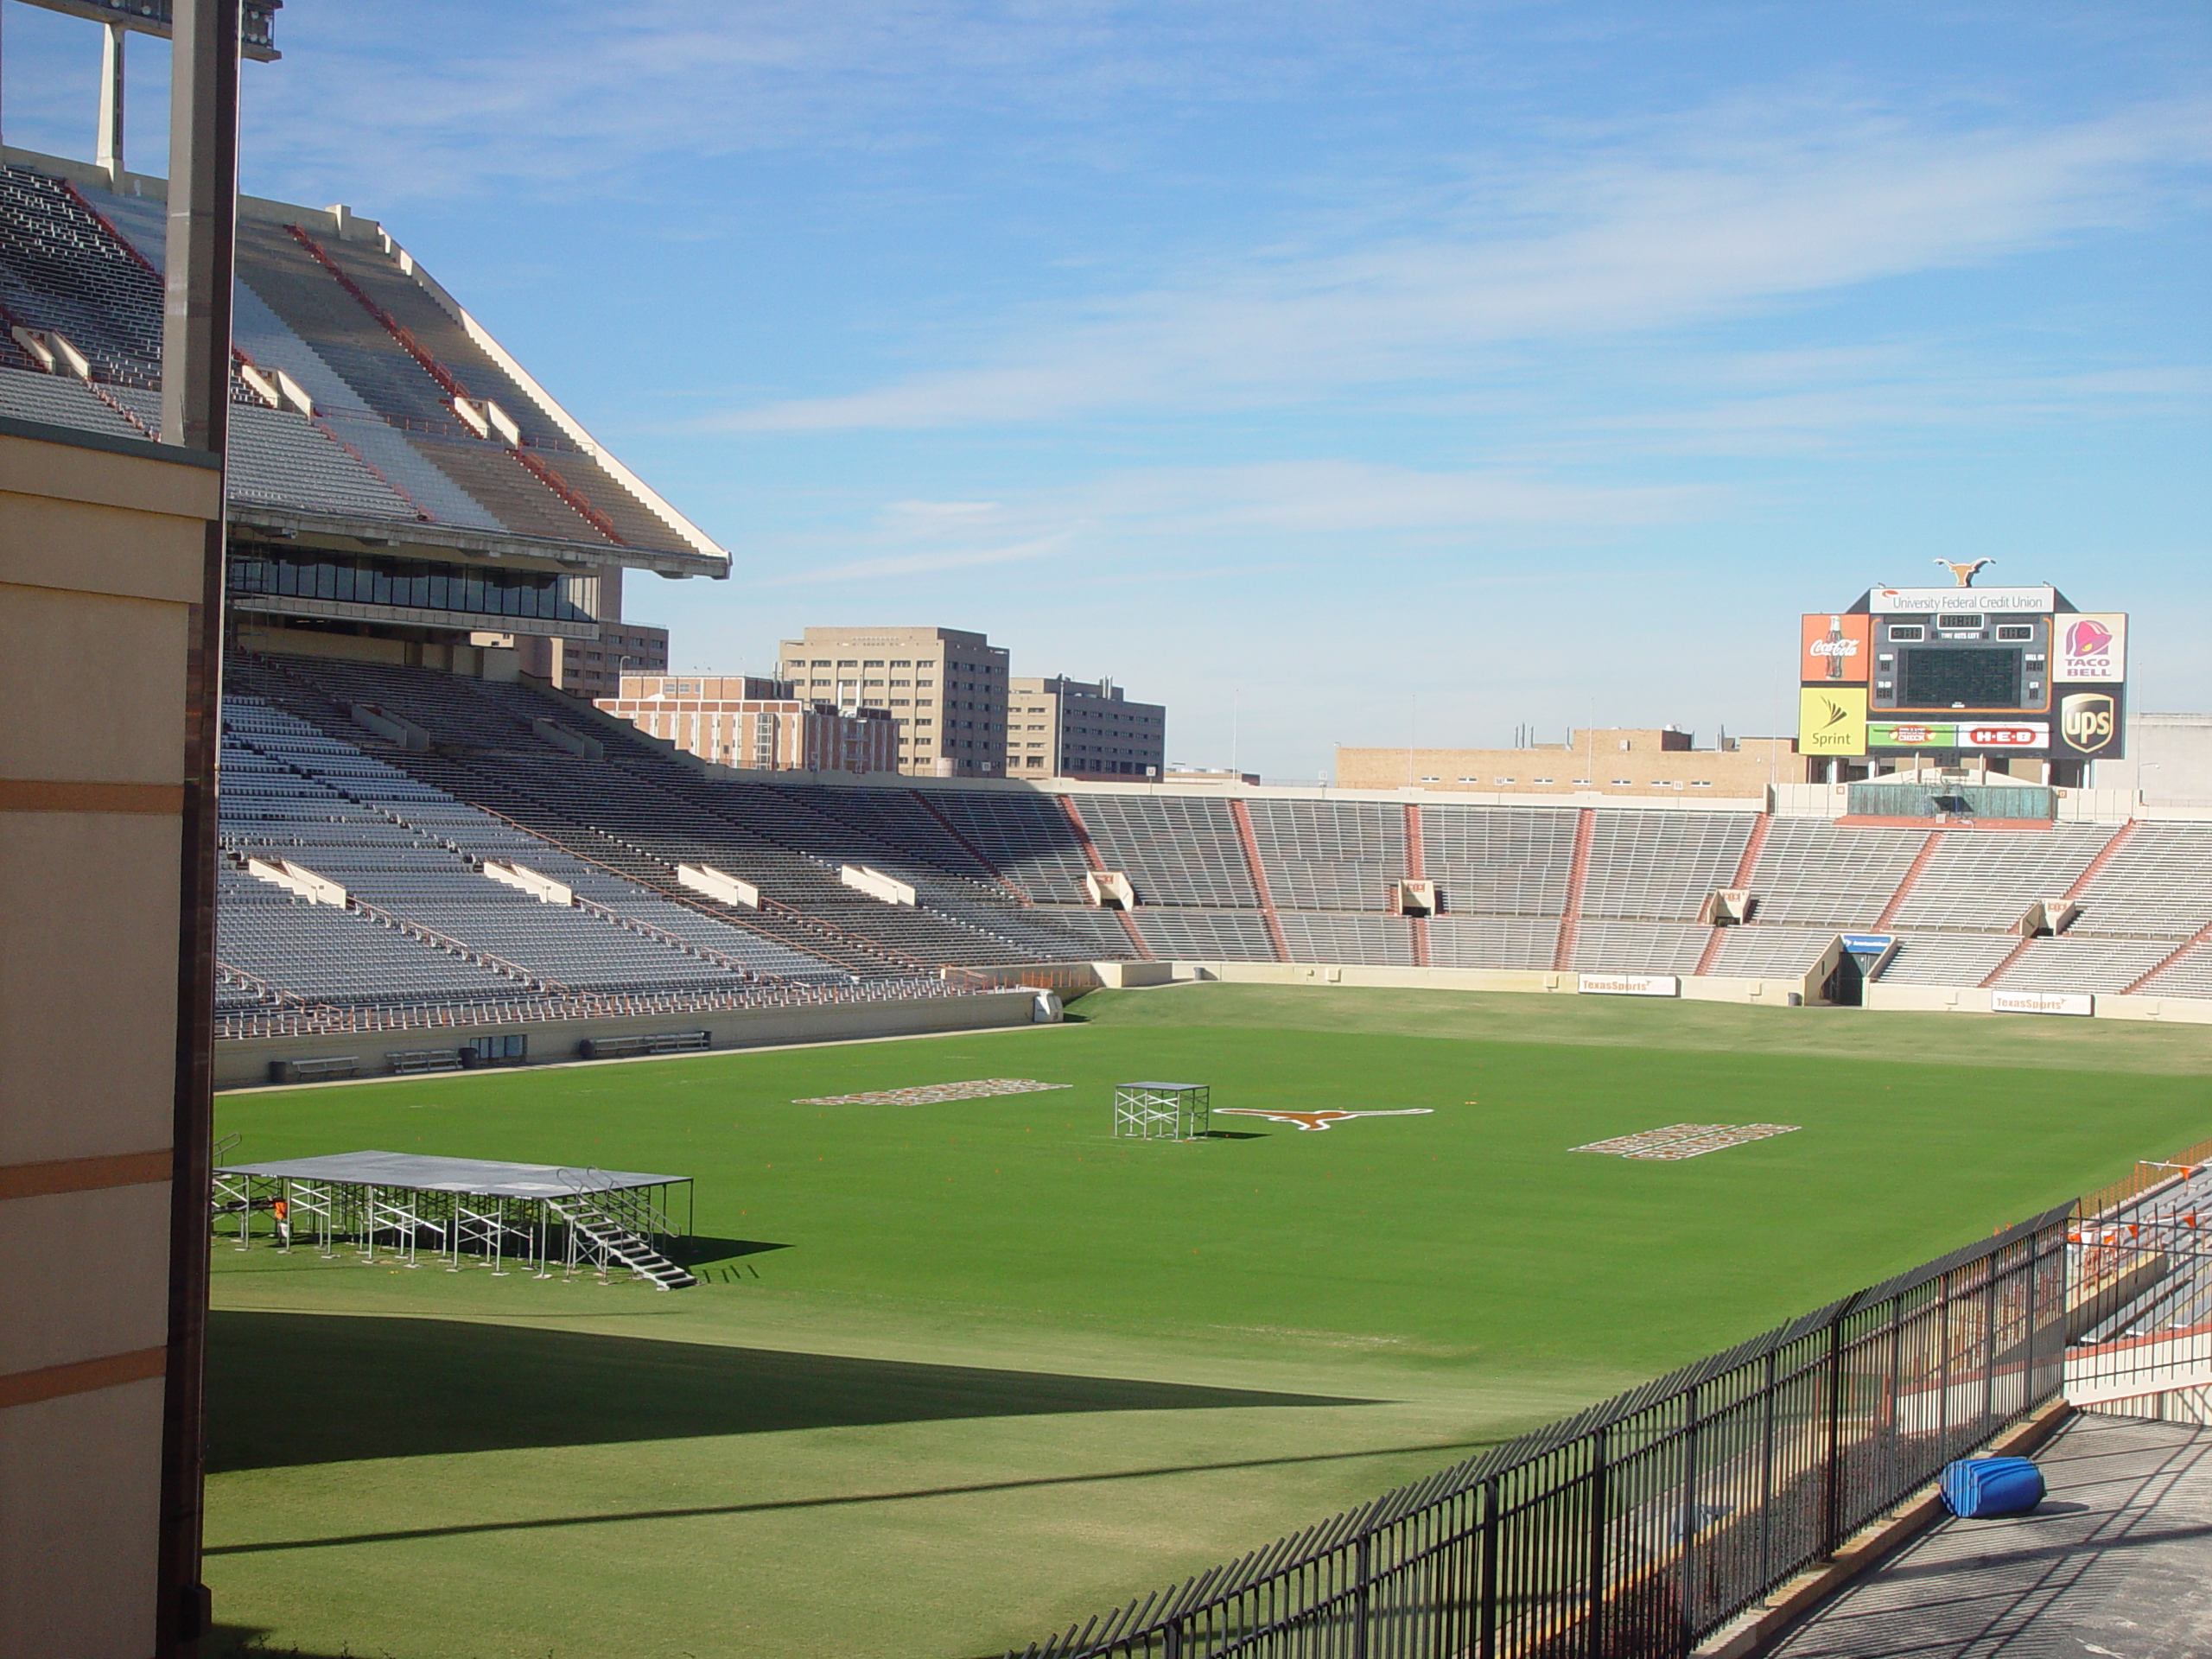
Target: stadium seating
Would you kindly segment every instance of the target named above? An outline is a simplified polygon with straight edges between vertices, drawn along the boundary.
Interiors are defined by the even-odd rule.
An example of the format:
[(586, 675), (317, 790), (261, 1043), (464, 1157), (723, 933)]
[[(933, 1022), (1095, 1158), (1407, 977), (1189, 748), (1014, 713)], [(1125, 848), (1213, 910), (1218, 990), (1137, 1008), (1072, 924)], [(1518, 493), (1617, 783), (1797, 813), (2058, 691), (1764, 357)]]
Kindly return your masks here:
[[(1795, 979), (1816, 964), (1840, 931), (1886, 925), (1901, 943), (1879, 977), (1892, 984), (2202, 995), (2212, 990), (2212, 943), (2183, 948), (2212, 921), (2212, 826), (2061, 824), (2040, 832), (1935, 832), (1770, 818), (1747, 880), (1756, 897), (1750, 924), (1713, 930), (1697, 920), (1707, 894), (1734, 882), (1754, 841), (1751, 815), (1691, 810), (1440, 804), (1405, 804), (1253, 795), (1238, 810), (1228, 795), (1075, 787), (1065, 797), (992, 785), (840, 786), (813, 778), (721, 775), (548, 691), (391, 665), (238, 652), (226, 713), (224, 846), (234, 856), (288, 857), (348, 887), (355, 909), (316, 906), (235, 870), (224, 880), (226, 1011), (245, 1018), (283, 1001), (531, 1001), (568, 995), (685, 996), (745, 985), (914, 995), (943, 968), (1128, 958), (1552, 969)], [(709, 864), (760, 888), (760, 910), (727, 906), (682, 886), (679, 864)], [(486, 861), (519, 864), (575, 891), (575, 906), (545, 906), (480, 874)], [(1438, 884), (1439, 912), (1418, 925), (1391, 912), (1394, 883), (1417, 873)], [(1097, 868), (1128, 874), (1138, 899), (1128, 917), (1090, 906), (1083, 878)], [(2023, 941), (2017, 930), (2030, 905), (2063, 898), (2081, 914), (2059, 937)], [(847, 865), (868, 865), (912, 887), (913, 905), (880, 902), (840, 878)], [(426, 732), (429, 750), (411, 752), (354, 721), (363, 703)], [(604, 748), (588, 759), (538, 735), (547, 718)], [(1587, 849), (1571, 918), (1578, 826), (1587, 823)]]

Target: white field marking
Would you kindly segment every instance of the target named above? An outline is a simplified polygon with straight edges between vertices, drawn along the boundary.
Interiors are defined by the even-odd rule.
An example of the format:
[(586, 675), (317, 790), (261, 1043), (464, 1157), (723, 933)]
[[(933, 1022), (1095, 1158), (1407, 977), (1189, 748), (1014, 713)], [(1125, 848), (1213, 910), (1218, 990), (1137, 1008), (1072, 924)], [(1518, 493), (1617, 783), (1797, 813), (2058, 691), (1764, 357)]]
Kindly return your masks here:
[(1357, 1118), (1413, 1115), (1429, 1115), (1433, 1109), (1402, 1109), (1364, 1111), (1325, 1109), (1310, 1112), (1270, 1110), (1259, 1109), (1221, 1108), (1215, 1109), (1214, 1116), (1231, 1115), (1260, 1116), (1274, 1121), (1291, 1122), (1302, 1131), (1325, 1131), (1339, 1122)]
[(1802, 1126), (1761, 1123), (1737, 1125), (1710, 1123), (1681, 1123), (1630, 1135), (1610, 1138), (1577, 1147), (1570, 1150), (1603, 1154), (1640, 1160), (1675, 1161), (1795, 1131)]
[(794, 1100), (793, 1104), (868, 1104), (919, 1105), (1071, 1088), (1074, 1085), (1052, 1084), (1031, 1079), (991, 1078), (859, 1093), (843, 1096)]

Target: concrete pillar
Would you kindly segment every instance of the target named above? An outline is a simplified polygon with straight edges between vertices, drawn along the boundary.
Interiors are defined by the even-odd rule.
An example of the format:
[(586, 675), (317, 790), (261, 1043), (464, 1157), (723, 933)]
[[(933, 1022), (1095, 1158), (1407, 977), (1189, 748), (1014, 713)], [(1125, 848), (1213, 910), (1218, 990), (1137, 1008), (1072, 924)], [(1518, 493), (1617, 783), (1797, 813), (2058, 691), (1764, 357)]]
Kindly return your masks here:
[(115, 23), (104, 25), (102, 67), (98, 134), (96, 140), (96, 164), (107, 173), (111, 188), (120, 192), (124, 163), (124, 93), (125, 31)]

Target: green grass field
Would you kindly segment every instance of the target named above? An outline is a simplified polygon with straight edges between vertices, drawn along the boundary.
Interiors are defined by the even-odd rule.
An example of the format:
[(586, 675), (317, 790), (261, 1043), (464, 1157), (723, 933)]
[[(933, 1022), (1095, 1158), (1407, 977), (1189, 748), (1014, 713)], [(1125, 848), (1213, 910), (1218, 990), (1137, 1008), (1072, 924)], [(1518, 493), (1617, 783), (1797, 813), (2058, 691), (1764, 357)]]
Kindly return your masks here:
[[(706, 1285), (675, 1294), (596, 1284), (216, 1249), (208, 1576), (232, 1648), (406, 1659), (988, 1655), (1207, 1565), (2058, 1201), (2212, 1132), (2212, 1033), (2137, 1026), (1535, 997), (1211, 986), (1093, 995), (1058, 1028), (226, 1096), (218, 1117), (246, 1161), (369, 1147), (694, 1174)], [(1135, 1144), (1109, 1137), (1111, 1084), (1159, 1076), (1211, 1083), (1217, 1109), (1426, 1110), (1309, 1132), (1261, 1117), (1224, 1116), (1205, 1142)], [(1677, 1122), (1784, 1122), (1799, 1131), (1673, 1165), (1573, 1153), (1576, 1144)], [(795, 1098), (1001, 1075), (1071, 1085), (1060, 1090), (928, 1106), (797, 1106)]]

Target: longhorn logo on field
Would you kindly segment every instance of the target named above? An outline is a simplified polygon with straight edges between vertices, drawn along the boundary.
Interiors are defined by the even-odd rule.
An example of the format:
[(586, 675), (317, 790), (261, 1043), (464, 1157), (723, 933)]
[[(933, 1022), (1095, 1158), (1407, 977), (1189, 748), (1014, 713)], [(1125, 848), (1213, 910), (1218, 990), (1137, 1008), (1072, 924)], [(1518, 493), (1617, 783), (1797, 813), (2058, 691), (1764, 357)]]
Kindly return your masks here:
[(1294, 1124), (1300, 1131), (1325, 1131), (1339, 1122), (1357, 1118), (1412, 1115), (1428, 1115), (1433, 1109), (1405, 1109), (1364, 1111), (1327, 1109), (1311, 1111), (1285, 1111), (1258, 1109), (1222, 1108), (1216, 1109), (1214, 1116), (1233, 1115), (1253, 1116)]

